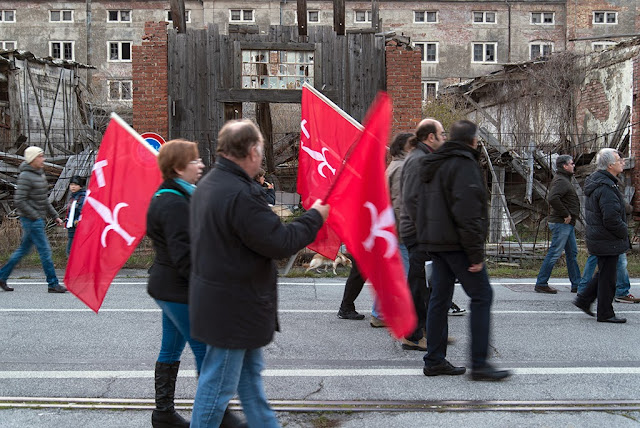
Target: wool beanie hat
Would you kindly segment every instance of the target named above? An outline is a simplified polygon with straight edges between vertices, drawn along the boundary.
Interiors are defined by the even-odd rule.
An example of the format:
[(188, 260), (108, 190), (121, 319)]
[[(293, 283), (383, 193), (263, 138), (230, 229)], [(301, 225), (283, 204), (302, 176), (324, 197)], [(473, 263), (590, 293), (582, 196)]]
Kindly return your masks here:
[(45, 153), (44, 152), (41, 148), (35, 146), (31, 146), (26, 149), (24, 154), (25, 160), (28, 164), (29, 164), (41, 154)]
[(83, 185), (84, 187), (84, 179), (81, 177), (77, 175), (75, 175), (71, 178), (70, 183), (71, 184), (76, 184), (82, 187)]

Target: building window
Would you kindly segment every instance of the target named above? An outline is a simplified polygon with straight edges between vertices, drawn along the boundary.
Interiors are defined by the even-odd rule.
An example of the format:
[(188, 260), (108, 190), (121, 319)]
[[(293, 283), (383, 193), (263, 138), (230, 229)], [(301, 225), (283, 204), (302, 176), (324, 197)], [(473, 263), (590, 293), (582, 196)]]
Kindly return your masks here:
[[(172, 11), (168, 10), (166, 12), (166, 21), (172, 23), (173, 21), (172, 17), (171, 12)], [(185, 10), (186, 19), (186, 23), (190, 23), (191, 22), (190, 15), (191, 10)]]
[(534, 60), (550, 56), (554, 49), (553, 43), (549, 42), (535, 42), (530, 44), (530, 60)]
[(308, 13), (307, 19), (309, 23), (318, 23), (319, 21), (319, 11), (315, 10), (311, 11), (311, 9)]
[(555, 12), (531, 12), (531, 23), (534, 24), (553, 25), (555, 22)]
[(496, 57), (497, 43), (473, 43), (473, 63), (496, 63), (497, 61)]
[(128, 101), (132, 100), (132, 81), (128, 80), (109, 80), (108, 83), (108, 99), (111, 101)]
[(601, 51), (608, 48), (616, 45), (618, 43), (611, 41), (598, 41), (596, 42), (592, 42), (592, 50), (595, 51)]
[(230, 22), (255, 22), (254, 9), (230, 9)]
[(14, 41), (0, 41), (0, 49), (5, 50), (13, 50), (17, 49), (17, 43)]
[(108, 48), (109, 50), (108, 55), (108, 61), (113, 62), (131, 62), (131, 48), (132, 42), (116, 41), (108, 41)]
[(359, 23), (371, 23), (372, 21), (372, 11), (370, 10), (355, 10), (354, 13), (354, 22)]
[(314, 51), (263, 50), (242, 50), (242, 89), (302, 89), (302, 85), (306, 82), (313, 85), (314, 79)]
[(438, 16), (437, 11), (414, 11), (414, 23), (437, 23), (438, 21)]
[(593, 24), (618, 24), (617, 17), (617, 12), (599, 11), (594, 11), (593, 14)]
[(15, 10), (0, 10), (0, 22), (16, 22)]
[(421, 83), (422, 87), (422, 98), (424, 102), (433, 100), (437, 97), (438, 85), (438, 81), (424, 81)]
[(50, 56), (55, 59), (60, 59), (72, 61), (74, 60), (74, 41), (53, 41), (49, 42), (50, 52)]
[(488, 23), (495, 24), (496, 22), (496, 12), (482, 11), (474, 11), (473, 14), (473, 23)]
[(413, 44), (416, 48), (420, 49), (421, 53), (421, 62), (438, 62), (438, 42), (417, 42)]
[(73, 22), (73, 11), (71, 10), (50, 10), (50, 22)]
[(131, 10), (109, 10), (108, 13), (108, 22), (131, 22)]

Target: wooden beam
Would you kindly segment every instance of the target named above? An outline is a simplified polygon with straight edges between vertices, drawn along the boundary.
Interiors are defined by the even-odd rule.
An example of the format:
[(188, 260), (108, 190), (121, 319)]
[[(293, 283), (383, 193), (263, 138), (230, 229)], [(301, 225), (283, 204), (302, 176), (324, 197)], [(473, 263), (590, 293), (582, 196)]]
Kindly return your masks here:
[(276, 50), (299, 51), (315, 51), (316, 43), (293, 43), (271, 42), (259, 42), (243, 41), (239, 42), (240, 50)]
[(481, 106), (471, 98), (471, 96), (464, 92), (463, 96), (470, 104), (495, 126), (498, 131), (500, 131), (500, 126), (498, 122)]
[[(302, 90), (288, 89), (220, 89), (215, 95), (216, 102), (225, 102), (229, 103), (244, 102), (259, 102), (282, 103), (301, 103)], [(338, 95), (337, 91), (321, 91), (324, 95), (331, 99), (337, 99)]]
[(345, 35), (345, 28), (346, 30), (345, 21), (345, 0), (333, 0), (334, 29), (337, 35)]
[(307, 36), (307, 25), (308, 27), (307, 18), (307, 0), (297, 0), (297, 9), (298, 31), (299, 36)]
[(186, 33), (186, 14), (184, 0), (170, 0), (170, 9), (173, 25), (176, 29), (178, 33)]
[(264, 141), (264, 150), (267, 172), (272, 173), (275, 171), (274, 155), (273, 150), (273, 127), (269, 103), (257, 103), (256, 108), (256, 121), (263, 135)]

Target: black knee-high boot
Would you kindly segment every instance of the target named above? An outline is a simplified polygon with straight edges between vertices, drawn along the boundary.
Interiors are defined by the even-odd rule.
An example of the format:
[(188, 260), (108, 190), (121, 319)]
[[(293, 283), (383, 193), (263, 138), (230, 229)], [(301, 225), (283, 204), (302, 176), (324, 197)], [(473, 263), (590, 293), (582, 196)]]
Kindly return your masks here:
[(175, 387), (180, 361), (170, 363), (166, 363), (156, 362), (155, 371), (155, 396), (156, 408), (152, 414), (152, 426), (155, 428), (188, 428), (190, 423), (175, 411), (174, 404)]

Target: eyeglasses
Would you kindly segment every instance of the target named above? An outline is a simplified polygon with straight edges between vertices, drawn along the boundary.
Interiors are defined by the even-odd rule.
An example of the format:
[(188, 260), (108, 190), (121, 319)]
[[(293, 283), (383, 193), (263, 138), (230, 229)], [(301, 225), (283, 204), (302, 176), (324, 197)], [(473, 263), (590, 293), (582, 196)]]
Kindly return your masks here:
[(196, 159), (187, 163), (191, 164), (202, 164), (203, 162), (201, 158), (197, 158), (199, 159)]

